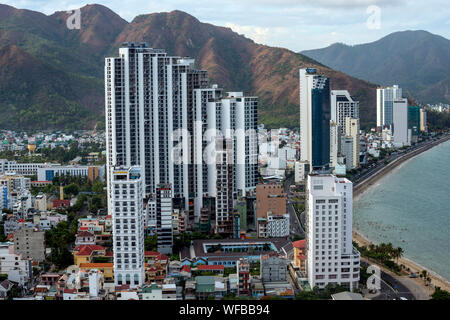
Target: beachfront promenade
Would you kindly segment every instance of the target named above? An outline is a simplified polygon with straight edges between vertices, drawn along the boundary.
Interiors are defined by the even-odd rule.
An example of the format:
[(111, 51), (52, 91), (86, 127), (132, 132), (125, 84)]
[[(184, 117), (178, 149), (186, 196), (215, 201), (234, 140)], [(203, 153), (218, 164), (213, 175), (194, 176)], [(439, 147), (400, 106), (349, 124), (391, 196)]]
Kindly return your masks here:
[[(364, 191), (392, 170), (401, 164), (417, 155), (430, 149), (450, 139), (450, 134), (445, 134), (437, 139), (438, 140), (425, 141), (416, 145), (412, 147), (406, 152), (402, 153), (398, 152), (385, 159), (380, 161), (373, 167), (369, 169), (363, 173), (356, 179), (352, 180), (354, 184), (353, 191), (354, 198), (360, 195)], [(388, 160), (387, 164), (383, 161)]]

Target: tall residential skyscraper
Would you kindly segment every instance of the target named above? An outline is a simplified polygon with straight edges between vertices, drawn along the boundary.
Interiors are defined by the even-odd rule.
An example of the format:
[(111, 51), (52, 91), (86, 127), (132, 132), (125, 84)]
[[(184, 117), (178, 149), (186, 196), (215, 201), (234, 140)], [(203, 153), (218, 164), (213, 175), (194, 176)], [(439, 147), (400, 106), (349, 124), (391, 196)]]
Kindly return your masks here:
[(227, 233), (231, 233), (232, 229), (232, 216), (233, 212), (235, 195), (234, 190), (234, 165), (233, 139), (218, 138), (216, 142), (220, 145), (221, 144), (216, 152), (216, 195), (215, 199), (216, 223), (216, 232), (222, 234)]
[[(145, 198), (155, 194), (157, 186), (161, 183), (170, 183), (174, 197), (179, 198), (187, 210), (189, 206), (189, 197), (193, 187), (193, 166), (188, 164), (192, 157), (189, 151), (189, 136), (193, 129), (193, 89), (207, 86), (208, 80), (206, 71), (197, 70), (193, 67), (194, 59), (168, 56), (164, 50), (148, 48), (145, 43), (125, 43), (119, 50), (119, 57), (105, 58), (105, 86), (107, 165), (141, 166)], [(182, 163), (178, 162), (174, 158), (174, 149), (183, 150)], [(108, 178), (108, 184), (112, 183)]]
[(311, 165), (311, 170), (324, 168), (329, 166), (330, 161), (330, 122), (331, 118), (330, 89), (329, 79), (316, 73), (316, 69), (310, 68), (305, 69), (300, 69), (300, 156), (300, 161), (308, 161)]
[(353, 189), (352, 182), (344, 178), (338, 178), (332, 174), (320, 175), (312, 174), (308, 176), (307, 187), (306, 227), (307, 235), (306, 240), (307, 262), (307, 275), (309, 283), (312, 288), (316, 286), (323, 288), (328, 284), (337, 284), (347, 287), (351, 290), (358, 286), (360, 274), (360, 253), (352, 246), (352, 203)]
[(377, 127), (390, 126), (393, 122), (393, 104), (394, 100), (402, 99), (402, 89), (397, 86), (399, 85), (395, 85), (391, 87), (377, 88)]
[(258, 98), (246, 96), (241, 92), (228, 92), (226, 95), (214, 84), (211, 88), (194, 90), (194, 107), (196, 120), (195, 125), (197, 134), (193, 136), (195, 152), (195, 196), (194, 207), (197, 215), (203, 205), (204, 198), (216, 197), (217, 191), (217, 183), (216, 152), (221, 150), (215, 140), (227, 139), (231, 140), (232, 153), (228, 162), (234, 166), (233, 181), (234, 192), (238, 195), (245, 196), (247, 192), (254, 191), (257, 183), (258, 169), (257, 112)]
[[(258, 149), (256, 132), (258, 98), (244, 96), (242, 92), (230, 92), (225, 98), (216, 85), (210, 87), (206, 71), (194, 69), (194, 59), (169, 56), (163, 50), (148, 48), (145, 43), (125, 43), (119, 50), (119, 56), (105, 59), (105, 92), (106, 114), (107, 165), (141, 166), (145, 200), (149, 199), (148, 211), (152, 222), (156, 222), (155, 205), (158, 184), (170, 184), (174, 207), (185, 210), (190, 224), (199, 222), (204, 197), (216, 197), (216, 168), (214, 164), (205, 162), (205, 150), (210, 142), (215, 147), (216, 128), (225, 136), (234, 140), (234, 189), (241, 194), (255, 189), (257, 181), (257, 163)], [(108, 178), (108, 186), (112, 182)]]
[(360, 159), (360, 121), (361, 120), (348, 117), (345, 120), (345, 127), (346, 133), (345, 131), (346, 136), (348, 136), (352, 137), (353, 141), (353, 146), (352, 163), (354, 168), (355, 168), (359, 167)]
[(126, 167), (119, 166), (110, 168), (110, 195), (111, 197), (108, 210), (113, 215), (113, 240), (115, 285), (129, 284), (133, 288), (140, 286), (145, 282), (144, 262), (144, 231), (143, 188), (143, 184), (140, 167)]
[(410, 145), (411, 141), (411, 131), (408, 127), (408, 103), (406, 98), (395, 100), (393, 102), (393, 142), (395, 146), (400, 147)]
[(359, 101), (357, 101), (352, 98), (347, 90), (331, 90), (331, 120), (335, 122), (339, 126), (340, 134), (345, 134), (345, 122), (347, 117), (355, 119), (359, 119)]

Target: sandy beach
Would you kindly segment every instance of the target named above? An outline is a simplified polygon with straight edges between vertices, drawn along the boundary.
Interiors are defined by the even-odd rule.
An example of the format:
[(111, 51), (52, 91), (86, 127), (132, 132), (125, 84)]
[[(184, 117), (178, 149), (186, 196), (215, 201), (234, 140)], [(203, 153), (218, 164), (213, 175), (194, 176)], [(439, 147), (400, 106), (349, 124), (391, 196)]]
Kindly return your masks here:
[[(398, 264), (400, 265), (402, 264), (409, 268), (411, 272), (415, 272), (418, 276), (422, 270), (426, 270), (428, 272), (428, 276), (431, 280), (432, 285), (440, 287), (445, 290), (450, 291), (450, 283), (445, 279), (439, 275), (423, 266), (422, 266), (417, 263), (406, 258), (403, 257), (398, 260)], [(360, 246), (364, 246), (368, 247), (372, 242), (357, 232), (355, 230), (353, 233), (353, 241), (357, 243), (359, 247)], [(428, 291), (430, 295), (434, 292), (434, 288), (431, 286), (426, 286), (423, 280), (419, 277), (412, 280), (421, 285), (424, 289)], [(389, 270), (383, 267), (384, 271), (388, 271)]]

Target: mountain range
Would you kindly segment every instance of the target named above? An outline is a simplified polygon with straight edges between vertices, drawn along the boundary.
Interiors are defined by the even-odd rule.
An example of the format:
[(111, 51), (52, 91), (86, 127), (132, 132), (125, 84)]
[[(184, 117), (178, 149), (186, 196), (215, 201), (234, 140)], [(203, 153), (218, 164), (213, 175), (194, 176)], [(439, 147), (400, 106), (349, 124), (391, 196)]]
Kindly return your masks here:
[(260, 45), (228, 28), (220, 27), (205, 23), (186, 13), (178, 11), (140, 15), (129, 23), (103, 5), (87, 5), (81, 9), (81, 25), (79, 30), (67, 28), (66, 22), (71, 13), (59, 12), (50, 15), (28, 10), (23, 10), (0, 4), (0, 87), (2, 91), (0, 98), (0, 128), (11, 129), (62, 129), (91, 128), (104, 122), (104, 96), (103, 73), (105, 56), (116, 56), (121, 43), (127, 41), (146, 41), (151, 47), (164, 49), (171, 55), (189, 56), (196, 59), (197, 67), (208, 71), (212, 83), (216, 83), (226, 90), (237, 90), (260, 97), (259, 122), (271, 127), (282, 126), (298, 126), (298, 69), (302, 67), (315, 67), (320, 72), (331, 78), (331, 87), (338, 89), (347, 88), (361, 103), (363, 125), (375, 120), (375, 85), (352, 77), (323, 65), (305, 56), (286, 49)]
[(59, 12), (49, 15), (0, 4), (0, 113), (0, 129), (68, 129), (91, 128), (97, 125), (104, 126), (104, 86), (103, 82), (104, 56), (117, 56), (121, 42), (136, 41), (146, 41), (150, 47), (165, 49), (169, 55), (189, 56), (196, 59), (197, 67), (208, 71), (211, 83), (216, 83), (225, 90), (240, 91), (260, 97), (259, 121), (269, 127), (298, 127), (298, 68), (313, 67), (330, 78), (332, 89), (347, 89), (354, 98), (360, 101), (362, 127), (373, 126), (376, 118), (376, 81), (361, 80), (334, 69), (303, 54), (280, 48), (261, 45), (227, 28), (201, 22), (189, 14), (179, 11), (140, 15), (128, 22), (103, 5), (88, 5), (81, 8), (81, 29), (68, 29), (66, 22), (71, 13)]
[(388, 85), (399, 84), (403, 89), (405, 96), (413, 97), (417, 101), (424, 103), (450, 103), (450, 41), (444, 37), (420, 30), (416, 31), (410, 31), (395, 32), (372, 43), (350, 46), (339, 42), (322, 49), (303, 51), (301, 53), (330, 67), (355, 77), (382, 85)]

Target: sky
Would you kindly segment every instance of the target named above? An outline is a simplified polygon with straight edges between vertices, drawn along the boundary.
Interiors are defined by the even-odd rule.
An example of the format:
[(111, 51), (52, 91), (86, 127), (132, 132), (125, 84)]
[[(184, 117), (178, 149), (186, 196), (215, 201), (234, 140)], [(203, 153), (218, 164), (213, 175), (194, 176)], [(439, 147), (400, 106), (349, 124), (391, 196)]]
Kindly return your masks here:
[(393, 32), (407, 30), (425, 30), (450, 39), (450, 6), (447, 0), (284, 0), (122, 0), (114, 0), (91, 2), (72, 0), (1, 0), (2, 3), (21, 9), (28, 9), (50, 14), (56, 11), (64, 11), (79, 8), (87, 4), (97, 3), (107, 6), (130, 23), (136, 15), (177, 10), (184, 11), (194, 16), (202, 22), (228, 27), (234, 31), (262, 44), (287, 48), (296, 52), (304, 50), (322, 48), (337, 42), (353, 45), (375, 41)]

